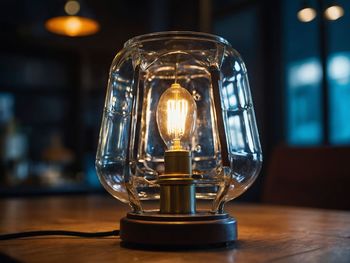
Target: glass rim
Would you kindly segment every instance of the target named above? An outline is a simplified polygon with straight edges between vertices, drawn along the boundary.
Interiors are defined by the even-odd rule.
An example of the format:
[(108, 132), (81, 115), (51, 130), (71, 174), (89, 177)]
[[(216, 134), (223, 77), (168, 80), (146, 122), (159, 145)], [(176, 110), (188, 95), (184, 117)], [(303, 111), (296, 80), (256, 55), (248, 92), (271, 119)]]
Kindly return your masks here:
[(198, 40), (214, 42), (219, 43), (225, 45), (231, 46), (231, 45), (225, 38), (212, 34), (202, 32), (188, 31), (163, 31), (161, 32), (157, 32), (140, 35), (133, 37), (124, 43), (124, 48), (129, 47), (136, 44), (140, 44), (146, 42), (155, 41), (165, 39), (179, 39)]

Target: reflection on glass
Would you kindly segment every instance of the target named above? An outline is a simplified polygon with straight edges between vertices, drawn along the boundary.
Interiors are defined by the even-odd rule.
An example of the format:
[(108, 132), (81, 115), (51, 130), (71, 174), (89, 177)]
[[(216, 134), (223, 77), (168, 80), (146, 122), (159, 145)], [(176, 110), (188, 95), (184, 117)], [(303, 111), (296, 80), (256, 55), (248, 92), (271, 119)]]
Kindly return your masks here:
[(229, 130), (231, 131), (229, 135), (232, 141), (233, 146), (234, 144), (233, 148), (238, 149), (242, 149), (244, 146), (244, 142), (243, 135), (241, 131), (242, 130), (239, 116), (230, 116), (228, 120), (229, 126)]

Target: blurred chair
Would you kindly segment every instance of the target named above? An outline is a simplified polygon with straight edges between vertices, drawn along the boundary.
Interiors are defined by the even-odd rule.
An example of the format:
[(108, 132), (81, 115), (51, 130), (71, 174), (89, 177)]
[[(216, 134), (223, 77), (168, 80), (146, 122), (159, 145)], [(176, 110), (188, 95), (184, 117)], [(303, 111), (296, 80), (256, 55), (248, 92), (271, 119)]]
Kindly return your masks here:
[(288, 205), (336, 209), (350, 209), (350, 147), (326, 147), (298, 148), (283, 146), (279, 146), (274, 150), (268, 165), (268, 172), (264, 182), (263, 195), (263, 202), (270, 203)]

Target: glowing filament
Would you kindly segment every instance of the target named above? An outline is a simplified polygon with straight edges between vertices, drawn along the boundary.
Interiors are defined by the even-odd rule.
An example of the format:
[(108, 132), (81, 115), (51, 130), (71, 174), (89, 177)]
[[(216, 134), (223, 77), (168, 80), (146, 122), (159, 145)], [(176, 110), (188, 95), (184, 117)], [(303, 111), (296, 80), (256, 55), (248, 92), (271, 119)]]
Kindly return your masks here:
[(181, 99), (179, 100), (169, 100), (167, 103), (167, 113), (168, 111), (167, 128), (168, 134), (172, 136), (175, 140), (180, 140), (183, 135), (185, 131), (185, 127), (187, 114), (188, 110), (188, 103), (185, 99)]
[(173, 150), (180, 150), (189, 148), (195, 125), (197, 108), (194, 100), (189, 92), (176, 83), (173, 83), (161, 96), (157, 108), (157, 123), (159, 132), (168, 149)]

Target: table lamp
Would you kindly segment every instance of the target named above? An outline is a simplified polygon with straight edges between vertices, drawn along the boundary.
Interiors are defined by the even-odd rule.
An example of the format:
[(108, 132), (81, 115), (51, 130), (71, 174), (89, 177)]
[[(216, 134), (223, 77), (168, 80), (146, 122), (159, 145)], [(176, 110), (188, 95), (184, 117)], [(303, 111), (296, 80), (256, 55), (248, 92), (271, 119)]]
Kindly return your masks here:
[(96, 160), (96, 168), (101, 183), (110, 194), (122, 202), (130, 205), (131, 210), (120, 222), (120, 236), (123, 244), (130, 245), (159, 246), (198, 246), (225, 245), (237, 239), (237, 227), (236, 220), (224, 211), (224, 204), (242, 194), (253, 183), (259, 172), (262, 160), (262, 156), (245, 64), (239, 55), (224, 38), (213, 35), (194, 32), (176, 32), (154, 33), (135, 37), (126, 42), (123, 49), (117, 54), (111, 65)]

